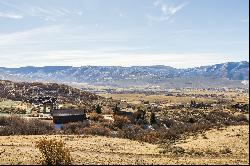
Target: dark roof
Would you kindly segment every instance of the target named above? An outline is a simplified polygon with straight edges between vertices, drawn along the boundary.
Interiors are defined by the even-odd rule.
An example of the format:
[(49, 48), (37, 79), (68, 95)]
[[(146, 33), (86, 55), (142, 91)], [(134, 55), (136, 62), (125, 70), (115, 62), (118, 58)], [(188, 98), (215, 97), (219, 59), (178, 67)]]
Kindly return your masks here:
[(65, 116), (80, 115), (84, 115), (85, 113), (81, 111), (74, 110), (68, 109), (59, 109), (57, 110), (53, 110), (51, 113), (52, 116)]

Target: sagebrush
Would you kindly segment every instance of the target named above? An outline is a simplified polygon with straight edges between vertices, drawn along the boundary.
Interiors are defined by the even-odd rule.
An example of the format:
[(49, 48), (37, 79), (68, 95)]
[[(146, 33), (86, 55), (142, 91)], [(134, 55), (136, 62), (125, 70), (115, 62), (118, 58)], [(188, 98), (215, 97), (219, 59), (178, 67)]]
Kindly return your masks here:
[(68, 165), (72, 164), (72, 158), (70, 154), (69, 149), (65, 147), (65, 143), (63, 141), (54, 139), (47, 140), (44, 138), (36, 142), (36, 148), (38, 148), (42, 154), (42, 164), (47, 165)]

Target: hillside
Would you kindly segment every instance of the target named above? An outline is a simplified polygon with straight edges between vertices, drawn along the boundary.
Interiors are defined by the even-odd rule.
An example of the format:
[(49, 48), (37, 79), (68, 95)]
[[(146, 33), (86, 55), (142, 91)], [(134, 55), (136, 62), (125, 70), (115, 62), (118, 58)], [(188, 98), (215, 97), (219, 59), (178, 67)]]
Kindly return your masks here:
[(15, 101), (26, 101), (32, 98), (33, 97), (47, 97), (45, 96), (53, 97), (57, 98), (58, 103), (68, 103), (78, 105), (85, 108), (87, 110), (92, 108), (96, 103), (103, 102), (107, 102), (104, 98), (91, 93), (80, 90), (66, 85), (53, 83), (46, 83), (48, 84), (40, 83), (16, 82), (6, 81), (0, 80), (0, 98), (4, 98), (9, 99)]
[(100, 85), (118, 87), (140, 86), (153, 85), (159, 85), (166, 88), (193, 87), (201, 88), (212, 87), (222, 87), (226, 86), (231, 87), (247, 87), (243, 84), (241, 82), (245, 80), (249, 80), (249, 62), (229, 62), (227, 63), (219, 64), (186, 69), (177, 69), (172, 67), (159, 65), (157, 66), (134, 66), (130, 67), (110, 66), (85, 66), (81, 67), (61, 66), (33, 67), (11, 68), (0, 68), (0, 79), (5, 79), (17, 81), (21, 80), (30, 81), (39, 81), (56, 82), (60, 83), (65, 82), (70, 83), (74, 82), (81, 83), (87, 83), (91, 85)]
[[(220, 165), (228, 164), (231, 165), (238, 164), (240, 165), (249, 163), (249, 149), (248, 145), (249, 143), (248, 138), (249, 130), (248, 126), (234, 126), (225, 128), (219, 131), (215, 130), (209, 131), (204, 134), (206, 137), (200, 135), (197, 139), (193, 139), (189, 138), (182, 143), (178, 143), (174, 146), (184, 148), (184, 153), (176, 154), (174, 150), (169, 154), (160, 153), (164, 150), (157, 145), (124, 139), (112, 138), (98, 136), (76, 135), (66, 135), (46, 136), (46, 138), (54, 138), (64, 140), (69, 148), (74, 160), (74, 164), (107, 164), (111, 165), (120, 164), (125, 165), (123, 164), (141, 165), (145, 164), (149, 165), (153, 164), (168, 165), (168, 164), (201, 165), (213, 164)], [(39, 164), (38, 157), (41, 155), (38, 150), (34, 147), (35, 141), (45, 136), (2, 136), (0, 139), (1, 144), (0, 147), (2, 153), (0, 159), (0, 164)], [(224, 153), (223, 149), (230, 149), (231, 153)]]

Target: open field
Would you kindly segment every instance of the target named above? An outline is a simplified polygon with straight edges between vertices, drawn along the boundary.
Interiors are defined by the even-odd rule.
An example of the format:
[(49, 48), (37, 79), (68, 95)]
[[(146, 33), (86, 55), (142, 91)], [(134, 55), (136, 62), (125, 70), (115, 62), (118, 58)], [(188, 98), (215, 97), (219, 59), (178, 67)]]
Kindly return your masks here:
[(99, 95), (107, 98), (111, 98), (117, 100), (124, 100), (132, 104), (142, 104), (142, 101), (156, 102), (165, 103), (181, 103), (183, 104), (190, 103), (191, 100), (195, 100), (197, 102), (211, 103), (215, 103), (220, 99), (231, 102), (232, 103), (242, 103), (247, 104), (249, 101), (249, 94), (246, 92), (240, 92), (236, 90), (226, 91), (219, 91), (204, 89), (183, 89), (181, 90), (172, 90), (171, 93), (174, 96), (165, 95), (164, 93), (158, 94), (154, 94), (147, 95), (142, 93), (138, 94), (134, 93), (129, 94), (129, 93), (124, 94), (124, 93), (118, 94), (120, 93), (114, 94), (107, 93), (105, 94), (97, 94)]
[[(175, 103), (191, 103), (189, 102), (195, 98), (182, 96), (180, 97), (173, 96), (157, 95), (148, 95), (148, 96), (144, 94), (98, 94), (101, 96), (109, 98), (112, 97), (112, 99), (119, 100), (125, 100), (129, 103), (134, 104), (141, 104), (141, 101), (158, 102)], [(208, 99), (202, 98), (196, 98), (195, 100), (199, 102), (206, 102), (210, 103), (211, 102), (215, 102), (215, 100)]]
[(17, 107), (21, 107), (22, 103), (23, 102), (18, 101), (6, 100), (2, 100), (4, 101), (0, 101), (0, 108), (6, 108)]
[[(156, 164), (233, 164), (249, 164), (249, 158), (248, 156), (249, 152), (249, 139), (248, 141), (249, 126), (235, 126), (217, 130), (212, 130), (205, 133), (194, 138), (191, 137), (181, 141), (174, 146), (185, 148), (185, 152), (180, 154), (168, 153), (164, 154), (159, 152), (163, 151), (161, 146), (123, 139), (97, 136), (86, 136), (82, 135), (68, 136), (63, 135), (49, 136), (4, 136), (0, 137), (0, 155), (1, 153), (0, 162), (2, 164), (40, 164), (38, 159), (40, 155), (39, 151), (34, 146), (34, 142), (43, 137), (61, 139), (65, 141), (70, 150), (74, 160), (74, 164)], [(229, 149), (229, 151), (223, 151), (223, 149)]]

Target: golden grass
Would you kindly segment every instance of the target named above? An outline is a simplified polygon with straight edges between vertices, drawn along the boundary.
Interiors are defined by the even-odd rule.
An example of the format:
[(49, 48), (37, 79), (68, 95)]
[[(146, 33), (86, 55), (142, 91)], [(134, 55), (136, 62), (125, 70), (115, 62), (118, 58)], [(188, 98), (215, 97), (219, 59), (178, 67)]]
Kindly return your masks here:
[(180, 143), (176, 145), (183, 147), (185, 149), (190, 150), (192, 149), (199, 152), (203, 152), (208, 150), (213, 152), (220, 153), (220, 150), (227, 148), (231, 150), (233, 155), (241, 155), (245, 157), (249, 156), (249, 146), (248, 148), (249, 142), (249, 135), (248, 137), (249, 130), (248, 126), (232, 126), (219, 130), (215, 130), (208, 131), (204, 134), (201, 134), (197, 137), (191, 137), (184, 141), (187, 143)]
[[(191, 100), (193, 100), (195, 99), (191, 97), (184, 97), (186, 96), (180, 97), (173, 96), (157, 95), (150, 95), (146, 96), (145, 94), (99, 94), (100, 96), (107, 97), (111, 97), (116, 100), (125, 100), (129, 103), (136, 104), (141, 104), (141, 101), (157, 102), (170, 103), (190, 103)], [(199, 102), (212, 102), (215, 100), (204, 98), (195, 98), (196, 101)]]
[(51, 136), (4, 136), (0, 137), (0, 152), (5, 151), (0, 156), (0, 164), (39, 164), (38, 157), (41, 155), (35, 147), (35, 141), (36, 141), (43, 137), (60, 139), (66, 142), (66, 146), (70, 149), (72, 156), (74, 160), (73, 164), (152, 164), (229, 164), (248, 164), (249, 162), (248, 153), (249, 155), (248, 148), (249, 143), (248, 140), (249, 126), (237, 126), (233, 127), (229, 127), (222, 130), (212, 130), (205, 133), (207, 139), (200, 135), (196, 138), (191, 137), (184, 141), (184, 143), (179, 142), (175, 146), (180, 146), (187, 150), (194, 149), (197, 151), (205, 151), (209, 149), (217, 152), (221, 148), (227, 147), (232, 150), (232, 154), (225, 155), (221, 154), (217, 157), (211, 156), (198, 156), (186, 155), (180, 156), (160, 154), (160, 150), (159, 146), (146, 143), (142, 143), (125, 139), (101, 137), (99, 136), (86, 136), (82, 135), (76, 136), (57, 135)]

